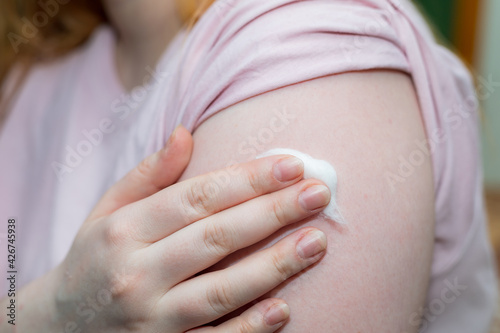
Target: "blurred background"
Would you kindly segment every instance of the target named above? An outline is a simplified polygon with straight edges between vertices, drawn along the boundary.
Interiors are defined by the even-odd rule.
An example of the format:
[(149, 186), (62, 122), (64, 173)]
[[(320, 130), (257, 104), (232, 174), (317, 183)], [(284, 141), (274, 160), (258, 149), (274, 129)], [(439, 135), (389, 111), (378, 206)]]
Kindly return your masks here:
[[(489, 213), (490, 235), (496, 254), (497, 264), (500, 268), (500, 0), (414, 0), (424, 13), (442, 41), (456, 51), (469, 66), (476, 82), (476, 87), (480, 88), (483, 124), (483, 155), (487, 208)], [(500, 331), (500, 311), (491, 333)]]
[(491, 237), (500, 259), (500, 0), (414, 0), (427, 17), (441, 41), (456, 51), (469, 66), (481, 95), (483, 135), (483, 153), (485, 184), (490, 220), (490, 229)]

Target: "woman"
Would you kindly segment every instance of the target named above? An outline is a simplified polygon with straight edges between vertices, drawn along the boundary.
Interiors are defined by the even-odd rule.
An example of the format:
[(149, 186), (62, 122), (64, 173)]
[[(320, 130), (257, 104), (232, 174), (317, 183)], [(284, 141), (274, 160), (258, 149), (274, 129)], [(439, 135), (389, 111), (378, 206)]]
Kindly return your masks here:
[[(478, 158), (477, 104), (469, 75), (455, 56), (438, 45), (410, 2), (392, 0), (348, 1), (332, 0), (292, 0), (208, 1), (200, 5), (193, 28), (183, 30), (174, 1), (106, 0), (102, 2), (111, 27), (96, 27), (87, 43), (52, 62), (32, 65), (23, 80), (23, 65), (14, 68), (4, 84), (4, 94), (17, 90), (0, 141), (2, 153), (11, 156), (2, 162), (2, 184), (6, 184), (1, 213), (25, 222), (30, 232), (18, 232), (25, 251), (18, 271), (29, 272), (25, 280), (43, 276), (25, 287), (19, 322), (28, 331), (37, 325), (47, 325), (39, 331), (187, 331), (226, 315), (207, 331), (374, 332), (487, 332), (496, 296), (495, 277), (486, 235)], [(292, 183), (275, 183), (283, 173), (272, 173), (273, 165), (285, 156), (253, 161), (258, 154), (275, 147), (295, 148), (334, 164), (339, 178), (338, 202), (348, 226), (341, 226), (314, 214), (326, 204), (320, 181), (300, 181), (301, 170), (289, 174)], [(71, 47), (50, 38), (32, 44), (26, 20), (18, 20), (19, 33), (8, 41), (12, 49), (26, 45), (24, 53), (49, 54)], [(96, 19), (100, 4), (86, 5), (76, 2), (57, 3), (60, 20), (44, 26), (49, 37), (59, 30), (65, 37), (74, 20), (61, 18), (65, 10)], [(192, 156), (190, 136), (181, 127), (170, 146), (111, 188), (81, 227), (81, 223), (104, 192), (145, 157), (159, 150), (180, 122), (194, 135)], [(326, 245), (326, 254), (317, 265), (274, 288), (278, 283), (318, 259)], [(194, 176), (241, 162), (249, 163), (189, 181)], [(306, 247), (295, 246), (306, 235), (313, 236)], [(203, 186), (215, 182), (222, 190), (214, 193)], [(252, 307), (241, 307), (273, 288)], [(289, 305), (293, 314), (281, 329), (288, 312), (282, 300)], [(266, 318), (265, 310), (278, 309)], [(303, 259), (308, 251), (314, 259)]]

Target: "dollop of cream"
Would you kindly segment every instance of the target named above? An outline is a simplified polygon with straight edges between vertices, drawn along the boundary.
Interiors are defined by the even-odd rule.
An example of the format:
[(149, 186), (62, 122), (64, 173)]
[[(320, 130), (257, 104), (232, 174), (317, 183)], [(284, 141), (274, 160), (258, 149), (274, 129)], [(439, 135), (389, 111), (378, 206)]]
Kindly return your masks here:
[(331, 194), (331, 199), (329, 204), (322, 212), (323, 215), (340, 224), (347, 224), (347, 223), (341, 214), (337, 206), (336, 195), (338, 183), (337, 174), (333, 166), (327, 161), (316, 159), (307, 154), (296, 150), (285, 148), (275, 148), (261, 154), (255, 158), (261, 158), (276, 155), (286, 154), (294, 156), (302, 160), (304, 164), (304, 179), (316, 178), (322, 181), (329, 187)]

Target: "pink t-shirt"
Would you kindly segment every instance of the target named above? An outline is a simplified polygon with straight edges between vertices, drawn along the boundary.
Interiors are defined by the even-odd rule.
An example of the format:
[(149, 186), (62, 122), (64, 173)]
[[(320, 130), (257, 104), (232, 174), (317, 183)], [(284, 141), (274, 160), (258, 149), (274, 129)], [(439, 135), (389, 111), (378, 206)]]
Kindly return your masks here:
[[(295, 83), (336, 73), (382, 68), (399, 70), (410, 74), (413, 78), (432, 151), (436, 201), (435, 252), (424, 320), (425, 332), (487, 332), (496, 302), (496, 276), (486, 230), (479, 151), (477, 101), (469, 73), (452, 53), (437, 44), (422, 18), (409, 2), (393, 0), (234, 0), (228, 1), (218, 0), (206, 13), (190, 33), (181, 32), (166, 51), (156, 69), (148, 68), (151, 74), (149, 82), (127, 94), (118, 81), (113, 60), (116, 40), (110, 27), (100, 27), (83, 47), (52, 64), (39, 65), (32, 69), (18, 94), (0, 136), (0, 200), (2, 273), (6, 271), (6, 234), (8, 217), (17, 219), (17, 252), (18, 288), (53, 268), (64, 258), (82, 222), (105, 191), (146, 156), (161, 148), (177, 124), (181, 123), (192, 131), (214, 113), (253, 96)], [(5, 279), (1, 279), (2, 296), (6, 291)], [(10, 89), (12, 77), (2, 89)], [(404, 165), (397, 175), (404, 177)]]

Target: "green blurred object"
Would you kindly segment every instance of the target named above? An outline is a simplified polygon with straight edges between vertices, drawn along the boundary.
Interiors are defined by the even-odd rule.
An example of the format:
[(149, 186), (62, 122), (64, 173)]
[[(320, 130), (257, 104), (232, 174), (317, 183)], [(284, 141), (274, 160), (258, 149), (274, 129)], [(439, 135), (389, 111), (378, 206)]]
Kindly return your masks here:
[(436, 28), (441, 36), (449, 43), (453, 43), (454, 23), (455, 25), (454, 19), (456, 15), (458, 0), (412, 0), (419, 6), (435, 28)]

